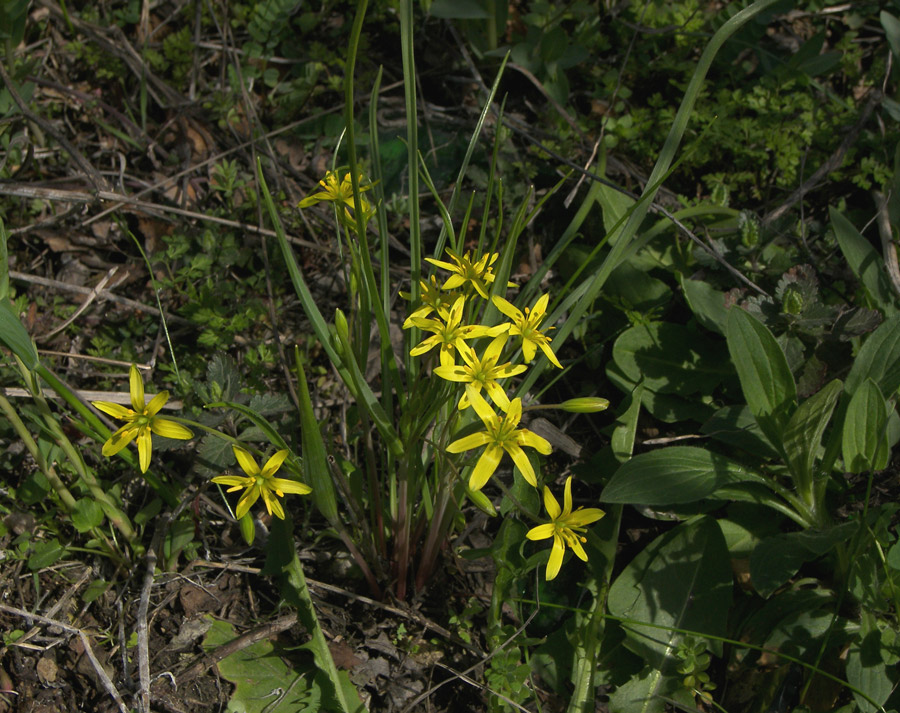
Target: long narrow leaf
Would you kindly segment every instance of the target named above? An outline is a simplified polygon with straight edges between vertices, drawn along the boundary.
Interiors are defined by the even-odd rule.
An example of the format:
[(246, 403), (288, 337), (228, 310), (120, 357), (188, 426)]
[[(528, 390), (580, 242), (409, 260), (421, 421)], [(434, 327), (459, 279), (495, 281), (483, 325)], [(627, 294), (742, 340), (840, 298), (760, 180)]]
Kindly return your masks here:
[(300, 409), (303, 468), (307, 483), (312, 487), (312, 497), (322, 515), (334, 526), (338, 521), (337, 504), (334, 486), (327, 460), (327, 453), (318, 423), (314, 415), (305, 374), (300, 360), (296, 359), (299, 386), (298, 395)]

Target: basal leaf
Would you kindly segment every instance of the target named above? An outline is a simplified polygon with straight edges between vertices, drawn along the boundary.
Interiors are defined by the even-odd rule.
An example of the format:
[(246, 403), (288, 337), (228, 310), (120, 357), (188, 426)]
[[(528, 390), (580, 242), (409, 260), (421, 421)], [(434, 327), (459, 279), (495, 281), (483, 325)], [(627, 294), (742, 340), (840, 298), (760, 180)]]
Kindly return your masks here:
[(731, 373), (725, 366), (724, 355), (718, 344), (706, 339), (703, 335), (678, 324), (655, 322), (645, 325), (637, 325), (623, 332), (616, 341), (613, 348), (613, 358), (616, 364), (629, 379), (642, 382), (647, 389), (661, 393), (675, 393), (683, 396), (698, 393), (709, 393), (723, 378)]
[[(645, 387), (642, 394), (642, 406), (655, 418), (668, 423), (690, 420), (702, 422), (711, 417), (713, 411), (712, 407), (695, 398), (689, 398), (671, 394), (662, 394)], [(627, 393), (632, 393), (641, 382), (632, 380), (624, 374), (615, 362), (609, 361), (606, 367), (606, 373), (611, 382), (618, 388)]]
[(727, 325), (727, 342), (731, 358), (737, 370), (744, 396), (761, 429), (774, 444), (780, 445), (784, 430), (796, 404), (796, 387), (784, 353), (771, 333), (761, 322), (740, 308), (732, 308), (729, 313)]
[(852, 396), (867, 379), (871, 379), (889, 398), (900, 386), (900, 315), (895, 315), (882, 323), (865, 341), (859, 351), (847, 376), (845, 383), (845, 391)]
[(763, 539), (750, 555), (750, 574), (754, 588), (764, 597), (768, 597), (791, 578), (804, 563), (818, 558), (834, 547), (837, 543), (849, 540), (858, 527), (857, 523), (846, 523), (827, 530), (811, 530), (789, 533), (782, 533)]
[(837, 210), (831, 208), (829, 212), (834, 233), (840, 248), (851, 269), (860, 281), (871, 298), (888, 316), (897, 313), (896, 301), (890, 286), (882, 257), (866, 238), (862, 236), (853, 224)]
[(715, 412), (701, 427), (701, 432), (719, 441), (738, 447), (757, 458), (779, 459), (780, 455), (777, 449), (760, 429), (755, 417), (746, 405), (734, 405), (724, 407)]
[[(622, 623), (626, 631), (628, 648), (642, 656), (652, 668), (671, 675), (675, 664), (673, 653), (683, 635), (666, 627), (688, 629), (702, 634), (723, 635), (726, 629), (728, 612), (731, 602), (733, 577), (728, 552), (721, 532), (714, 519), (703, 517), (682, 524), (658, 538), (634, 558), (609, 588), (608, 603), (610, 613), (628, 620)], [(712, 649), (721, 651), (721, 644), (711, 642)]]
[(897, 17), (886, 11), (882, 10), (879, 16), (881, 23), (892, 52), (897, 60), (900, 60), (900, 21)]
[(852, 473), (858, 473), (873, 470), (883, 470), (887, 465), (889, 452), (885, 429), (888, 416), (888, 406), (880, 389), (871, 379), (867, 379), (852, 397), (848, 406), (843, 428), (842, 450), (845, 470)]
[(696, 319), (705, 328), (725, 335), (728, 311), (725, 305), (724, 294), (708, 283), (700, 280), (688, 279), (681, 276), (680, 281), (686, 300)]
[(863, 610), (861, 628), (847, 652), (846, 674), (848, 682), (857, 689), (864, 692), (871, 701), (855, 692), (854, 697), (860, 713), (873, 713), (885, 704), (897, 684), (897, 670), (895, 657), (897, 633), (885, 626), (880, 627), (874, 613)]
[(813, 477), (813, 466), (821, 444), (823, 434), (830, 420), (842, 392), (842, 384), (836, 378), (815, 394), (804, 401), (793, 414), (784, 433), (783, 444), (785, 455), (796, 482), (800, 484), (811, 484)]
[(608, 503), (662, 506), (689, 503), (711, 496), (718, 488), (744, 481), (762, 481), (761, 477), (744, 466), (721, 455), (696, 447), (675, 446), (638, 455), (621, 466), (601, 493), (601, 500)]

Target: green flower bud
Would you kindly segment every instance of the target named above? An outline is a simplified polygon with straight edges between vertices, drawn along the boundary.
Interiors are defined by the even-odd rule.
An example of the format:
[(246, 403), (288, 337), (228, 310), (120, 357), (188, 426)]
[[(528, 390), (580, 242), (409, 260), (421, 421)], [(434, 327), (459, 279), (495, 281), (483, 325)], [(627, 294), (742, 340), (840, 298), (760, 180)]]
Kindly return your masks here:
[(336, 309), (334, 322), (338, 337), (342, 341), (349, 344), (349, 328), (347, 320), (344, 314), (340, 309)]
[(495, 508), (488, 497), (482, 492), (473, 490), (466, 488), (467, 496), (475, 506), (490, 516), (495, 517), (497, 513)]
[(247, 545), (252, 545), (255, 539), (255, 523), (252, 515), (248, 512), (240, 518), (239, 523), (241, 533)]
[(593, 413), (605, 410), (609, 407), (609, 403), (608, 399), (597, 397), (578, 397), (566, 401), (559, 405), (559, 408), (565, 411), (575, 413)]

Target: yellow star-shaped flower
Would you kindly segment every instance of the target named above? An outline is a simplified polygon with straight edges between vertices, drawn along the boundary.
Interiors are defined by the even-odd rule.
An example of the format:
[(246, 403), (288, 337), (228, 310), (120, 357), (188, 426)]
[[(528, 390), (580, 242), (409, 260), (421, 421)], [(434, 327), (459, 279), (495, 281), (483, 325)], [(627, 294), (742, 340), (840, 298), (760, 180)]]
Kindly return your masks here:
[(284, 448), (272, 455), (261, 469), (251, 454), (240, 446), (232, 445), (233, 450), (239, 464), (247, 475), (223, 475), (212, 478), (212, 482), (231, 486), (226, 492), (232, 492), (247, 489), (238, 502), (235, 514), (238, 519), (242, 518), (261, 495), (268, 513), (282, 519), (286, 518), (281, 503), (275, 496), (284, 497), (284, 493), (307, 494), (312, 490), (308, 485), (292, 480), (274, 477), (289, 453)]
[(480, 325), (463, 325), (462, 321), (465, 297), (460, 295), (456, 300), (444, 319), (438, 314), (438, 319), (410, 317), (404, 325), (406, 327), (414, 326), (433, 333), (410, 351), (410, 356), (417, 356), (426, 353), (436, 346), (440, 346), (443, 351), (447, 351), (458, 348), (460, 344), (464, 344), (464, 340), (487, 336), (495, 336), (507, 330), (509, 325), (500, 325), (496, 327), (488, 327)]
[[(435, 368), (433, 373), (446, 380), (470, 384), (480, 393), (483, 388), (487, 391), (494, 403), (504, 410), (508, 409), (510, 402), (504, 390), (496, 380), (520, 374), (528, 368), (524, 365), (498, 364), (504, 346), (508, 338), (506, 334), (501, 334), (492, 340), (480, 359), (473, 349), (463, 342), (456, 347), (465, 364), (456, 365), (451, 354), (447, 352), (441, 352), (441, 366)], [(459, 400), (458, 407), (461, 411), (470, 405), (465, 392)]]
[(136, 366), (132, 363), (129, 381), (132, 410), (119, 404), (102, 401), (91, 402), (97, 409), (117, 419), (127, 421), (103, 445), (102, 454), (108, 457), (116, 454), (126, 447), (131, 441), (137, 439), (140, 468), (142, 473), (146, 472), (149, 466), (152, 448), (152, 433), (169, 438), (186, 440), (193, 438), (193, 433), (180, 423), (156, 415), (167, 401), (169, 396), (167, 391), (161, 391), (146, 404), (143, 382)]
[(447, 253), (453, 262), (442, 261), (431, 258), (425, 258), (427, 262), (444, 269), (452, 273), (442, 286), (443, 290), (451, 290), (462, 286), (471, 285), (483, 299), (488, 299), (488, 286), (495, 280), (492, 265), (499, 258), (499, 253), (486, 254), (473, 263), (468, 251), (461, 256), (447, 248)]
[[(320, 202), (334, 202), (344, 205), (346, 218), (355, 222), (354, 213), (356, 207), (353, 195), (351, 176), (347, 172), (339, 183), (337, 172), (329, 171), (319, 184), (324, 189), (301, 200), (297, 207), (302, 209), (316, 204)], [(374, 212), (366, 199), (360, 194), (360, 201), (365, 223), (371, 218)], [(360, 185), (360, 193), (369, 189), (371, 185), (362, 185), (363, 178), (360, 174), (358, 181)]]
[(513, 399), (504, 415), (500, 418), (471, 384), (466, 384), (466, 396), (485, 426), (486, 430), (466, 436), (451, 443), (447, 448), (447, 452), (458, 453), (486, 445), (470, 477), (469, 488), (475, 491), (480, 490), (490, 478), (498, 466), (504, 452), (508, 453), (523, 476), (532, 486), (537, 487), (535, 471), (521, 446), (528, 446), (545, 455), (549, 454), (552, 450), (550, 443), (542, 437), (526, 429), (517, 429), (522, 413), (522, 404), (520, 398)]
[(566, 545), (584, 562), (589, 559), (582, 545), (587, 539), (579, 533), (585, 532), (586, 526), (604, 517), (604, 511), (596, 508), (579, 508), (572, 512), (571, 475), (566, 480), (564, 494), (564, 505), (562, 509), (548, 487), (544, 486), (543, 493), (544, 506), (552, 521), (533, 528), (526, 533), (526, 537), (531, 540), (538, 540), (553, 537), (553, 544), (546, 570), (546, 580), (551, 580), (556, 577), (561, 567)]
[[(411, 313), (404, 323), (402, 328), (409, 328), (414, 325), (411, 320), (415, 318), (425, 318), (433, 311), (442, 319), (447, 320), (450, 309), (460, 295), (457, 291), (446, 292), (438, 285), (436, 277), (432, 275), (427, 282), (423, 280), (419, 280), (421, 305)], [(399, 295), (405, 299), (411, 299), (411, 294), (401, 291)]]
[(551, 339), (541, 332), (539, 328), (541, 322), (544, 318), (549, 301), (549, 294), (545, 294), (538, 299), (533, 308), (525, 308), (524, 313), (517, 308), (513, 304), (498, 296), (493, 296), (493, 302), (497, 309), (513, 321), (509, 331), (510, 335), (519, 335), (522, 339), (522, 350), (525, 362), (530, 364), (536, 353), (536, 349), (540, 348), (554, 366), (562, 368), (555, 354), (550, 346)]

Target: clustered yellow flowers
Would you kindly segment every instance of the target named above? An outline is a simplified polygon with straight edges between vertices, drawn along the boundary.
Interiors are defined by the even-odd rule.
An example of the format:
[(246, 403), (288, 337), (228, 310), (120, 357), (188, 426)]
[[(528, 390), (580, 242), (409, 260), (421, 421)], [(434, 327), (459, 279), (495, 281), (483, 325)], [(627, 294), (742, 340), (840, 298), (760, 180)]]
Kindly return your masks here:
[[(152, 433), (168, 438), (188, 440), (194, 437), (191, 430), (174, 420), (157, 416), (158, 412), (168, 400), (168, 392), (163, 390), (146, 403), (143, 382), (136, 366), (132, 364), (130, 371), (130, 396), (132, 410), (115, 403), (103, 401), (92, 402), (97, 409), (115, 418), (127, 422), (103, 444), (102, 454), (108, 457), (118, 453), (136, 438), (141, 472), (145, 474), (149, 467), (152, 448)], [(288, 455), (288, 450), (278, 450), (261, 469), (250, 453), (240, 446), (232, 445), (234, 455), (247, 476), (225, 475), (214, 477), (211, 482), (232, 486), (227, 492), (245, 490), (236, 507), (236, 518), (241, 519), (261, 496), (268, 513), (284, 519), (285, 515), (281, 503), (275, 496), (283, 497), (285, 493), (306, 494), (312, 491), (310, 487), (298, 481), (274, 477)]]
[[(451, 273), (442, 284), (433, 276), (420, 282), (420, 301), (404, 323), (404, 328), (416, 327), (429, 335), (409, 352), (413, 356), (423, 356), (438, 346), (438, 365), (431, 371), (437, 377), (464, 386), (456, 407), (461, 411), (471, 407), (485, 428), (452, 441), (445, 447), (449, 453), (459, 453), (482, 448), (469, 477), (469, 490), (478, 492), (487, 483), (507, 453), (526, 481), (537, 489), (538, 478), (525, 447), (547, 456), (553, 450), (547, 440), (526, 428), (519, 428), (523, 410), (521, 398), (508, 398), (505, 381), (525, 371), (539, 351), (557, 368), (562, 368), (547, 334), (553, 327), (542, 327), (549, 303), (549, 294), (540, 295), (533, 305), (521, 310), (499, 295), (493, 268), (499, 257), (497, 253), (474, 256), (468, 251), (462, 255), (448, 249), (449, 261), (426, 258), (428, 262)], [(604, 516), (602, 510), (594, 508), (572, 510), (571, 481), (570, 477), (565, 484), (564, 505), (562, 509), (546, 485), (543, 490), (545, 507), (551, 522), (531, 529), (526, 536), (533, 540), (554, 538), (545, 576), (549, 581), (558, 575), (566, 547), (586, 562), (587, 555), (583, 547), (585, 527)], [(476, 318), (485, 302), (491, 304), (510, 321), (495, 325), (479, 324)], [(579, 406), (588, 411), (602, 410), (609, 403), (603, 399), (579, 399)], [(522, 365), (504, 361), (504, 353), (510, 345), (521, 349)], [(491, 339), (482, 348), (477, 342), (484, 338)]]

